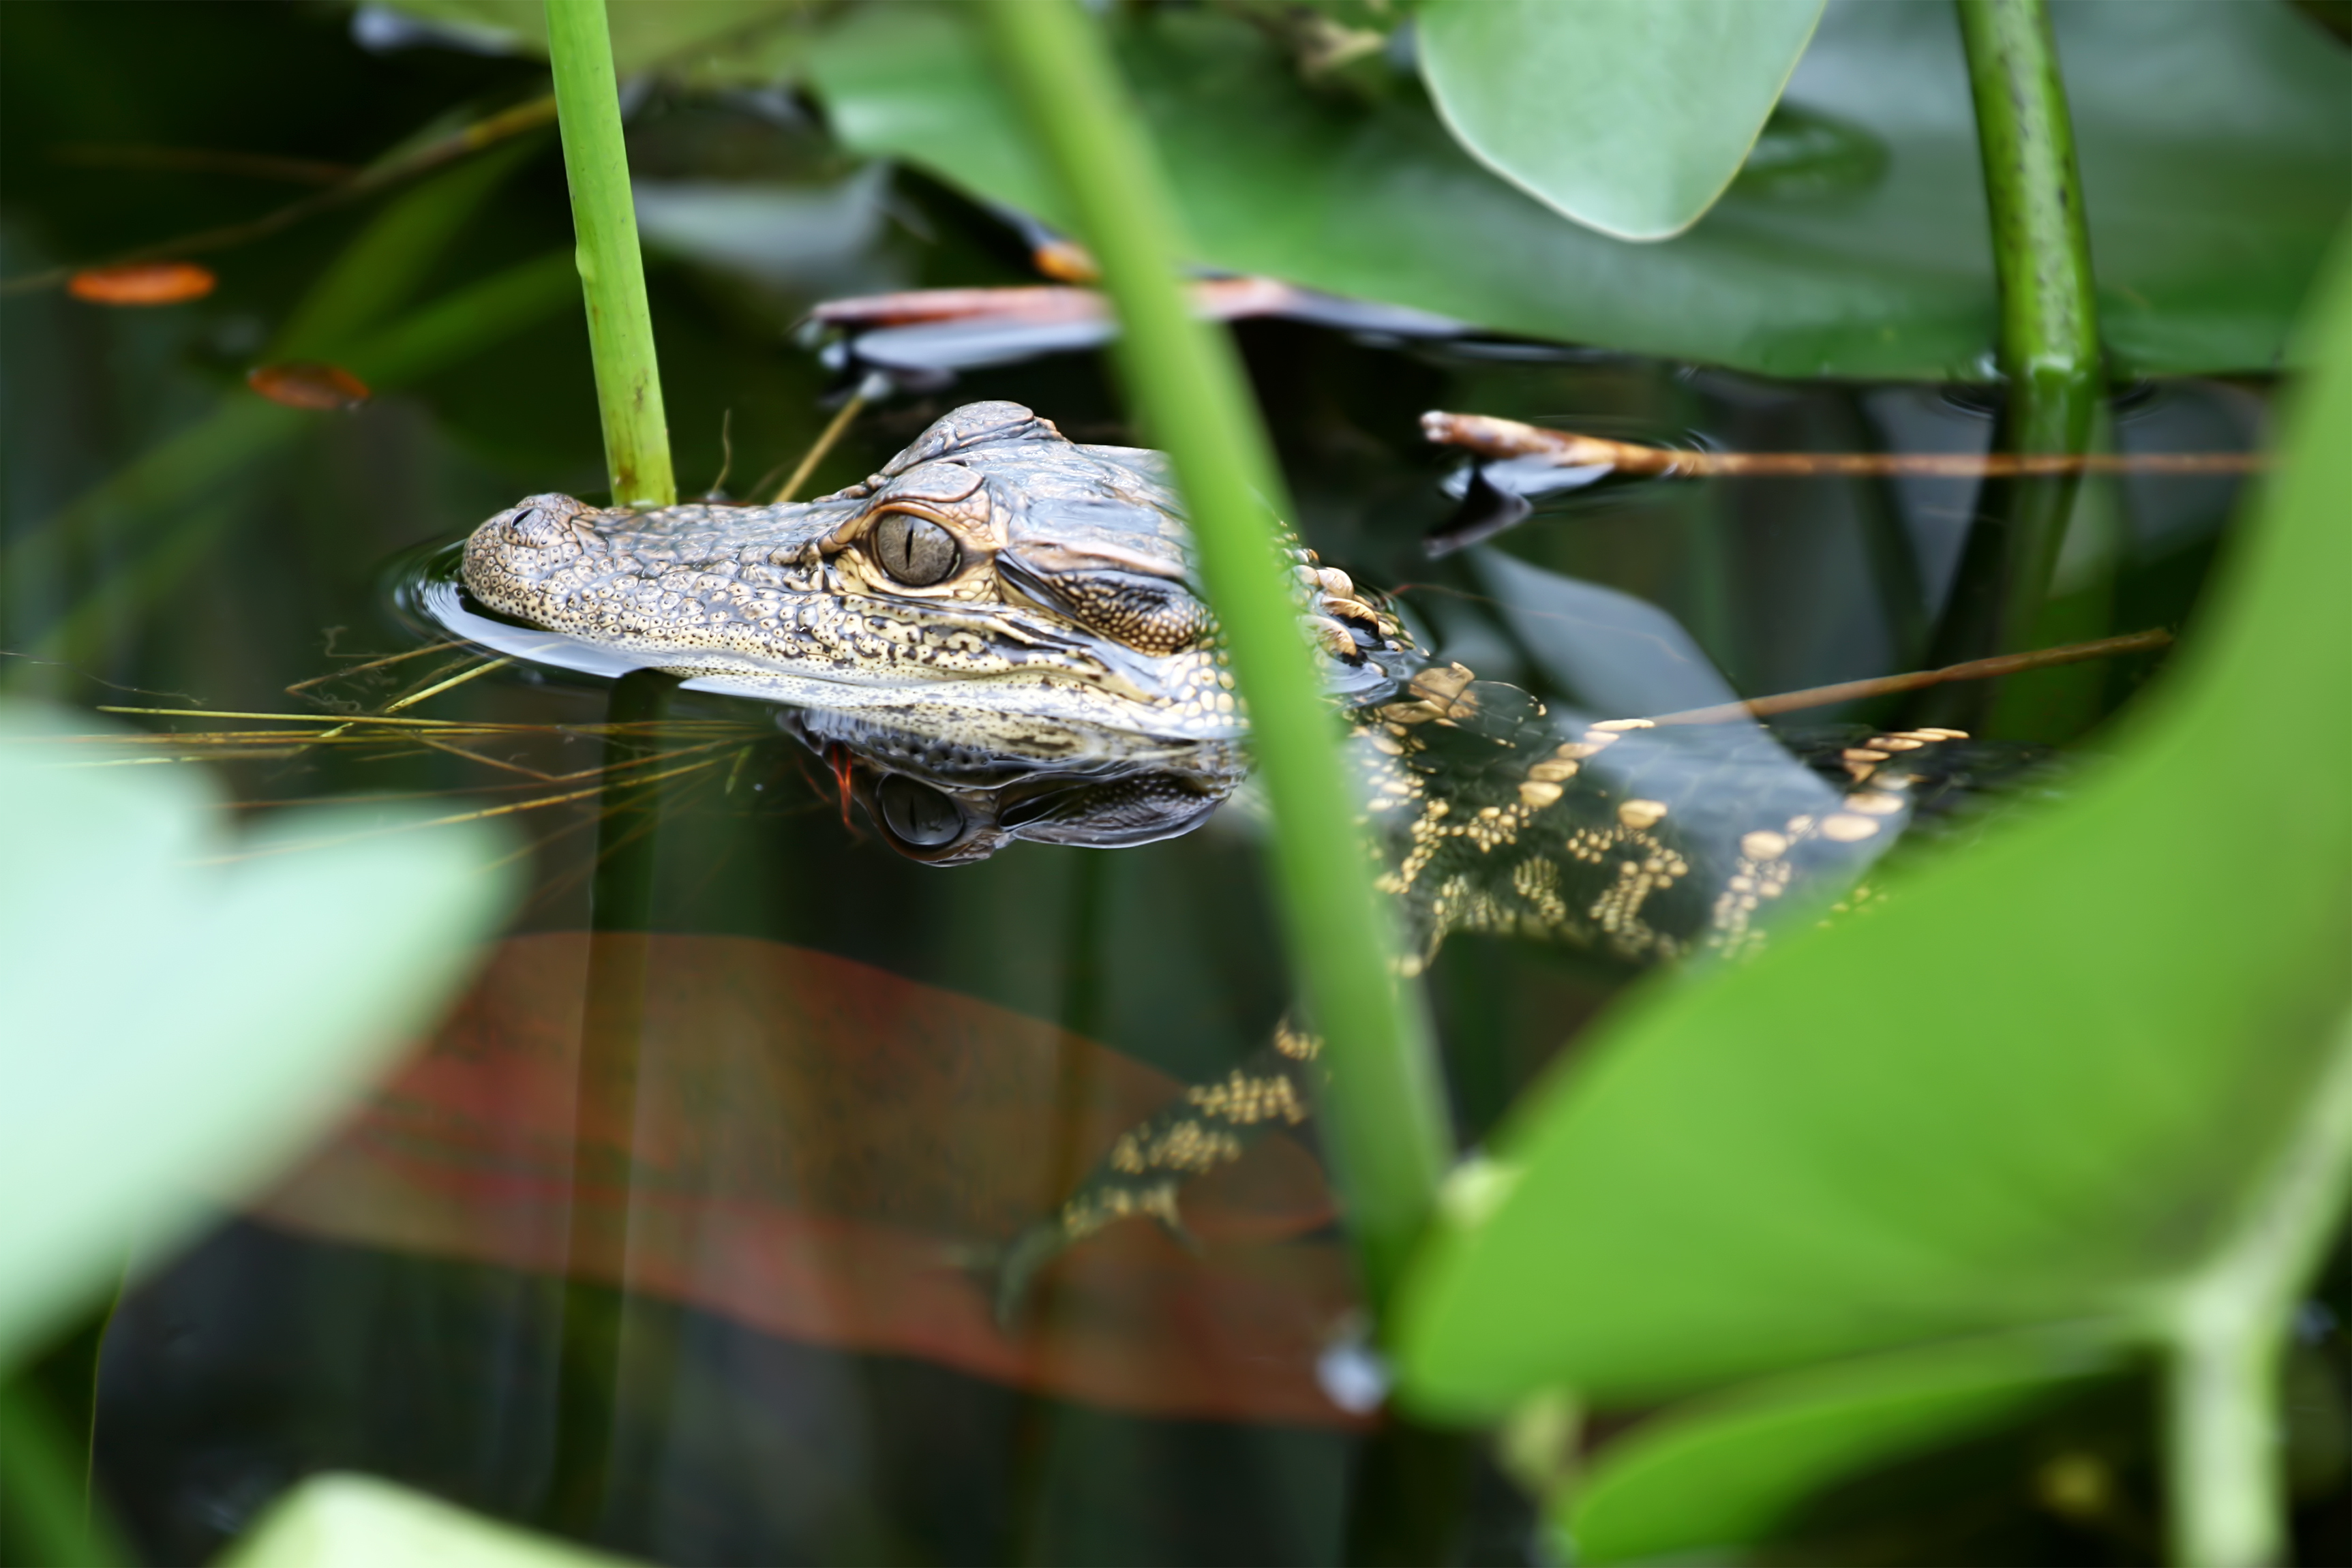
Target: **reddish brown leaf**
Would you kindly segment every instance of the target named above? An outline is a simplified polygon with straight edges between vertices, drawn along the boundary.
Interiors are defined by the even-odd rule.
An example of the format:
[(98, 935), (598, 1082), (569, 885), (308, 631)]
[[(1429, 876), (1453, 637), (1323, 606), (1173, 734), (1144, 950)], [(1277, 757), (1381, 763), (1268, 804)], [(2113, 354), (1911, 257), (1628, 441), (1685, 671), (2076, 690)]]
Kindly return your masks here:
[(290, 362), (255, 367), (247, 374), (247, 385), (264, 397), (287, 406), (306, 410), (340, 411), (354, 408), (373, 396), (370, 388), (352, 374), (338, 366), (316, 362)]
[[(1050, 325), (1107, 319), (1109, 309), (1105, 296), (1096, 289), (1055, 284), (947, 288), (852, 297), (820, 302), (810, 313), (818, 323), (852, 330), (949, 321), (997, 321), (1013, 325)], [(1242, 277), (1199, 280), (1188, 286), (1197, 312), (1214, 321), (1295, 313), (1309, 297), (1292, 286), (1271, 279)]]
[(1036, 324), (1097, 320), (1108, 310), (1102, 294), (1093, 289), (1055, 284), (929, 289), (821, 301), (810, 314), (819, 323), (853, 329), (968, 320), (996, 319)]
[(200, 299), (214, 291), (216, 275), (202, 266), (188, 262), (161, 261), (86, 268), (72, 275), (68, 290), (76, 298), (97, 304), (140, 307), (174, 304)]
[[(974, 1260), (1052, 1208), (1119, 1134), (1182, 1092), (1164, 1074), (1030, 1017), (826, 954), (736, 937), (545, 933), (509, 940), (459, 1011), (340, 1137), (258, 1207), (259, 1218), (310, 1235), (613, 1282), (712, 1310), (777, 1335), (847, 1349), (920, 1357), (982, 1377), (1106, 1406), (1162, 1415), (1336, 1426), (1354, 1424), (1318, 1387), (1316, 1357), (1355, 1305), (1343, 1249), (1307, 1235), (1328, 1224), (1331, 1202), (1316, 1163), (1297, 1142), (1276, 1134), (1182, 1194), (1195, 1254), (1141, 1220), (1111, 1226), (1044, 1272), (1024, 1321), (1010, 1337), (992, 1321), (989, 1278)], [(617, 1084), (592, 1083), (582, 1125), (597, 1181), (575, 1187), (573, 1102), (593, 940), (598, 963), (642, 965), (646, 979), (631, 1150)], [(584, 1252), (566, 1252), (573, 1201), (591, 1223)]]

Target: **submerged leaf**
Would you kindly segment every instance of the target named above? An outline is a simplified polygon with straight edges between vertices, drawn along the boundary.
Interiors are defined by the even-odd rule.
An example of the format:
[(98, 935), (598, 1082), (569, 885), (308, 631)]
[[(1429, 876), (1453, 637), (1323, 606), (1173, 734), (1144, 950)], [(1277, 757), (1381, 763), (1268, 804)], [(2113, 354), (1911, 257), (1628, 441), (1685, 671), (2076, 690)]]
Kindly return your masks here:
[(317, 362), (295, 362), (256, 366), (247, 374), (247, 385), (261, 396), (285, 406), (313, 411), (348, 411), (371, 399), (371, 389), (356, 376), (339, 366)]
[(1417, 14), (1422, 68), (1443, 120), (1477, 160), (1569, 217), (1620, 239), (1655, 240), (1680, 233), (1702, 216), (1737, 175), (1819, 21), (1824, 0), (1590, 0), (1567, 7), (1548, 0), (1429, 0)]
[(215, 274), (203, 266), (184, 261), (161, 261), (83, 268), (73, 275), (67, 285), (72, 296), (91, 303), (136, 307), (168, 305), (190, 301), (210, 295), (216, 284)]
[[(259, 1218), (311, 1235), (617, 1282), (807, 1342), (927, 1358), (978, 1375), (1116, 1408), (1201, 1418), (1349, 1424), (1315, 1384), (1315, 1358), (1354, 1303), (1346, 1254), (1333, 1242), (1299, 1239), (1330, 1221), (1330, 1199), (1313, 1160), (1289, 1138), (1267, 1137), (1236, 1164), (1186, 1187), (1181, 1205), (1197, 1255), (1140, 1219), (1108, 1229), (1046, 1269), (1009, 1336), (992, 1320), (991, 1264), (999, 1247), (1059, 1204), (1117, 1138), (1182, 1092), (1160, 1073), (1034, 1019), (824, 953), (736, 937), (545, 933), (510, 939), (451, 1022), (339, 1139), (256, 1209)], [(598, 1080), (577, 1108), (577, 1067), (590, 963), (642, 966), (647, 985), (635, 1088)], [(571, 1230), (572, 1205), (594, 1217), (589, 1232)], [(576, 1186), (581, 1163), (610, 1176)]]

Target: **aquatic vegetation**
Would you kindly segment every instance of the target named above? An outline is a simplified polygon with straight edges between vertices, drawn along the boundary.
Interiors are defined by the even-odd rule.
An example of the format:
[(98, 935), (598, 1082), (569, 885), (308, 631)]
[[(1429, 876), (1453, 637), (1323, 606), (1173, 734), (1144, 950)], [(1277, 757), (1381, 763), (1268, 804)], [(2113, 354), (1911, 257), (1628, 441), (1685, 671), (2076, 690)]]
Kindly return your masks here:
[(620, 504), (667, 504), (676, 499), (660, 381), (650, 325), (604, 6), (597, 0), (559, 0), (546, 7), (549, 47), (578, 245), (577, 260), (584, 296), (613, 499)]
[[(1566, 216), (1612, 237), (1646, 241), (1671, 238), (1699, 220), (1738, 175), (1822, 17), (1822, 0), (1777, 0), (1678, 6), (1663, 14), (1634, 2), (1583, 8), (1571, 18), (1537, 1), (1436, 0), (1416, 12), (1416, 41), (1434, 106), (1452, 132), (1478, 160)], [(1594, 158), (1585, 150), (1602, 143), (1622, 149), (1610, 158)]]
[[(2352, 473), (2333, 434), (2352, 413), (2352, 273), (2340, 273), (2313, 327), (2326, 369), (2305, 388), (2273, 487), (2202, 643), (2079, 795), (1962, 856), (1893, 879), (1874, 917), (1819, 932), (1747, 969), (1651, 997), (1616, 1020), (1593, 1059), (1530, 1100), (1483, 1163), (1457, 1175), (1448, 1224), (1414, 1279), (1402, 1339), (1408, 1391), (1435, 1408), (1490, 1413), (1549, 1386), (1613, 1405), (1783, 1375), (1661, 1427), (1561, 1498), (1560, 1526), (1604, 1561), (1693, 1547), (1762, 1529), (1847, 1467), (2008, 1419), (2063, 1384), (2155, 1360), (2164, 1386), (2174, 1557), (2194, 1563), (2266, 1562), (2282, 1551), (2275, 1449), (2278, 1363), (2297, 1301), (2352, 1192), (2352, 1045), (2342, 987), (2352, 815), (2329, 761), (2268, 794), (2298, 851), (2250, 863), (2226, 837), (2189, 827), (2238, 795), (2235, 770), (2210, 737), (2241, 723), (2303, 733), (2319, 754), (2352, 763), (2352, 731), (2315, 714), (2352, 711), (2344, 624), (2323, 602), (2352, 565), (2337, 518)], [(1784, 1441), (1812, 1446), (1765, 1463), (1759, 1453)], [(1720, 1512), (1689, 1504), (1723, 1488)]]
[[(0, 710), (0, 811), (36, 828), (18, 843), (0, 914), (0, 984), (8, 998), (0, 1184), (11, 1196), (0, 1209), (0, 1358), (15, 1363), (56, 1332), (67, 1315), (121, 1278), (128, 1258), (173, 1247), (206, 1218), (206, 1203), (257, 1185), (328, 1124), (467, 972), (473, 944), (502, 921), (515, 891), (493, 836), (478, 825), (385, 842), (343, 812), (289, 818), (263, 834), (227, 837), (210, 821), (216, 805), (198, 774), (105, 768), (102, 741), (56, 711), (18, 702)], [(11, 1408), (7, 1490), (48, 1495), (37, 1468), (47, 1450)], [(61, 1509), (35, 1552), (78, 1556), (86, 1500)]]
[(341, 367), (315, 361), (298, 361), (257, 366), (247, 374), (247, 384), (260, 395), (281, 405), (316, 411), (347, 411), (362, 405), (373, 395), (371, 389), (359, 378)]
[[(670, 1561), (1455, 1560), (1488, 1554), (2247, 1563), (2311, 1553), (2344, 1498), (2346, 1091), (2341, 533), (2352, 316), (2306, 300), (2344, 216), (2352, 57), (2305, 5), (1310, 0), (1192, 3), (400, 0), (346, 12), (174, 9), (111, 33), (77, 6), (6, 6), (0, 679), (142, 725), (76, 719), (0, 738), (22, 875), (0, 892), (19, 933), (16, 1173), (0, 1190), (13, 1290), (0, 1291), (0, 1553), (331, 1561), (353, 1530), (519, 1563), (565, 1552), (478, 1514)], [(577, 630), (467, 596), (453, 542), (526, 495), (581, 497), (534, 527), (688, 496), (715, 539), (735, 506), (833, 492), (845, 520), (951, 408), (1021, 405), (1182, 494), (1186, 589), (1252, 730), (1151, 744), (971, 724), (952, 684), (875, 710), (744, 702)], [(1637, 979), (1632, 942), (1538, 951), (1537, 934), (1659, 931), (1622, 916), (1805, 901), (1777, 868), (1797, 839), (1855, 873), (1749, 951)], [(1054, 631), (1106, 518), (1068, 512), (960, 614)], [(994, 550), (909, 510), (772, 569), (859, 560), (918, 599)], [(135, 1214), (195, 1236), (191, 1179), (243, 1206), (100, 1306)], [(1370, 640), (1399, 686), (1342, 730), (1315, 673)], [(616, 583), (702, 614), (656, 519)], [(1754, 752), (1826, 805), (1749, 824)], [(507, 906), (520, 909), (454, 1011), (434, 1010)], [(1590, 805), (1585, 860), (1537, 841)], [(875, 640), (915, 624), (845, 597)], [(1016, 526), (982, 490), (958, 526)], [(127, 97), (75, 90), (101, 54)]]
[[(1769, 374), (1979, 379), (1990, 373), (1997, 304), (1967, 70), (1949, 9), (1937, 4), (1855, 5), (1832, 8), (1789, 81), (1784, 102), (1882, 147), (1842, 180), (1738, 185), (1687, 232), (1659, 244), (1629, 244), (1570, 222), (1475, 163), (1409, 87), (1367, 105), (1301, 89), (1281, 52), (1213, 7), (1152, 9), (1113, 30), (1172, 183), (1193, 258), (1206, 265), (1419, 308), (1492, 329), (1702, 361)], [(2117, 374), (2195, 374), (2276, 364), (2295, 311), (2339, 222), (2347, 156), (2335, 116), (2347, 89), (2344, 52), (2284, 6), (2185, 4), (2158, 12), (2063, 2), (2052, 9), (2064, 48), (2106, 349)], [(926, 16), (892, 5), (852, 12), (809, 47), (806, 71), (843, 138), (869, 153), (908, 159), (983, 195), (1070, 226), (1066, 194), (1017, 133), (1018, 106), (989, 71), (959, 5)], [(1641, 158), (1611, 156), (1594, 177), (1646, 170)], [(2192, 122), (2215, 128), (2212, 140), (2176, 141)], [(1459, 14), (1504, 10), (1490, 0), (1464, 0)]]

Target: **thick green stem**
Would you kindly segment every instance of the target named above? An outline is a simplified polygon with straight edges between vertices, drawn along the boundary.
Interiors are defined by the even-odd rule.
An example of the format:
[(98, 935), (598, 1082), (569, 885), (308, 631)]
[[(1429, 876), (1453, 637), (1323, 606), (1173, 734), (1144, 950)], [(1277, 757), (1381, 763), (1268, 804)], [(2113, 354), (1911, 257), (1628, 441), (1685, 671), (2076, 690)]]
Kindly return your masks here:
[(2267, 1568), (2284, 1560), (2287, 1544), (2280, 1393), (2281, 1358), (2294, 1312), (2352, 1197), (2352, 1015), (2346, 1016), (2310, 1089), (2297, 1100), (2298, 1125), (2283, 1155), (2251, 1196), (2239, 1223), (2213, 1257), (2166, 1305), (2159, 1331), (2171, 1343), (2167, 1379), (2167, 1482), (2171, 1559), (2185, 1568)]
[(1974, 98), (2000, 293), (2000, 368), (2013, 381), (2061, 386), (2096, 377), (2099, 361), (2095, 296), (2072, 129), (2053, 41), (2042, 0), (1958, 0)]
[(2164, 1369), (2169, 1559), (2183, 1568), (2273, 1568), (2282, 1561), (2284, 1483), (2278, 1461), (2277, 1346), (2250, 1323), (2218, 1319), (2176, 1339)]
[[(2043, 0), (1957, 0), (1975, 104), (2000, 296), (1998, 364), (2006, 385), (1995, 448), (2012, 453), (2081, 453), (2089, 442), (2102, 390), (2095, 294), (2072, 127)], [(2080, 481), (2069, 476), (1999, 480), (1984, 486), (1952, 594), (1940, 622), (1931, 663), (1948, 664), (2032, 647)], [(1987, 704), (1989, 691), (1942, 699)]]
[(577, 265), (583, 290), (613, 499), (616, 504), (671, 504), (677, 497), (640, 253), (604, 0), (545, 0), (549, 47), (577, 240)]
[(1192, 519), (1205, 585), (1224, 629), (1233, 670), (1250, 713), (1255, 753), (1273, 816), (1276, 890), (1290, 952), (1314, 1023), (1325, 1036), (1331, 1083), (1324, 1103), (1326, 1140), (1372, 1300), (1384, 1302), (1432, 1206), (1450, 1144), (1440, 1078), (1419, 1003), (1396, 980), (1388, 904), (1376, 894), (1331, 708), (1299, 624), (1301, 611), (1267, 511), (1287, 512), (1281, 478), (1229, 338), (1194, 320), (1180, 289), (1176, 217), (1155, 156), (1099, 31), (1072, 0), (990, 0), (983, 9), (1003, 66), (1099, 264), (1121, 325), (1120, 361), (1129, 395), (1150, 438), (1169, 452)]

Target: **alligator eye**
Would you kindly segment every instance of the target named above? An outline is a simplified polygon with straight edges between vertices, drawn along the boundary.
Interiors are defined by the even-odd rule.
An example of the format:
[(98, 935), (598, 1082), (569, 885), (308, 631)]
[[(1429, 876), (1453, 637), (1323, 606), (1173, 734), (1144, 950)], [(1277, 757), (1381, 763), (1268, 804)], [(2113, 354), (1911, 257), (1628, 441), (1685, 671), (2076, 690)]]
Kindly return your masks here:
[(887, 775), (876, 792), (884, 822), (891, 834), (905, 844), (920, 848), (933, 848), (950, 844), (964, 831), (962, 812), (954, 801), (940, 792), (899, 774)]
[(954, 537), (940, 524), (905, 512), (894, 511), (883, 516), (874, 532), (874, 551), (883, 569), (895, 580), (913, 587), (936, 584), (952, 574), (960, 563), (960, 551)]

